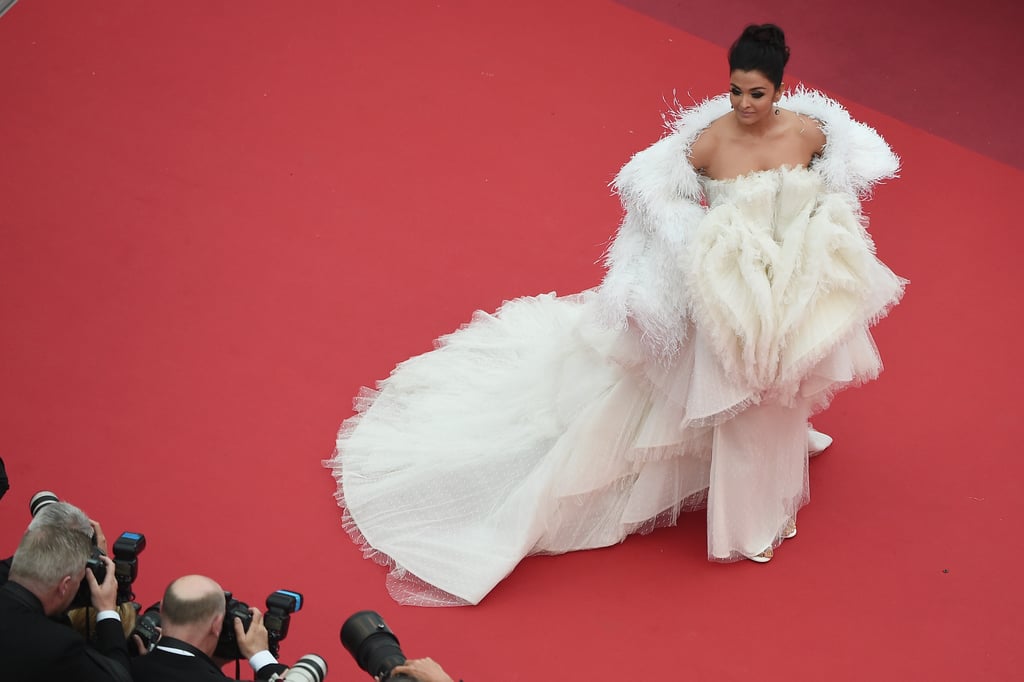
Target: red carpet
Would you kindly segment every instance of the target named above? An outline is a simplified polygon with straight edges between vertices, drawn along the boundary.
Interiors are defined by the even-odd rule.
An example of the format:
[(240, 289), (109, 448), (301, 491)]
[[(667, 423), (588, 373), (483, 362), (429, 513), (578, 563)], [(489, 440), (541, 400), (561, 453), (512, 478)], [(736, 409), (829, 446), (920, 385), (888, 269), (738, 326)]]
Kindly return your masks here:
[[(666, 101), (698, 99), (722, 91), (726, 68), (714, 31), (732, 36), (747, 22), (739, 12), (716, 24), (727, 2), (671, 25), (613, 2), (399, 3), (273, 2), (89, 3), (25, 1), (0, 18), (0, 92), (4, 93), (0, 148), (0, 354), (0, 434), (13, 488), (0, 503), (0, 538), (12, 552), (27, 521), (26, 501), (39, 488), (53, 489), (102, 521), (109, 537), (129, 529), (147, 534), (136, 591), (143, 602), (157, 601), (168, 580), (186, 573), (207, 573), (250, 604), (281, 586), (306, 593), (283, 649), (286, 661), (312, 650), (329, 658), (332, 679), (365, 679), (337, 641), (341, 621), (360, 608), (380, 610), (410, 656), (434, 656), (458, 679), (505, 681), (577, 679), (950, 680), (1015, 678), (1020, 667), (1022, 524), (1020, 421), (1014, 413), (1020, 373), (1017, 202), (1024, 174), (1000, 149), (984, 156), (965, 130), (996, 132), (1007, 118), (971, 117), (941, 97), (932, 106), (944, 121), (960, 111), (961, 132), (935, 128), (904, 113), (889, 86), (868, 95), (845, 68), (825, 74), (821, 17), (785, 26), (796, 56), (788, 80), (826, 88), (885, 136), (904, 159), (903, 179), (880, 188), (868, 208), (881, 257), (911, 283), (906, 299), (876, 333), (888, 369), (877, 383), (843, 395), (816, 421), (837, 443), (811, 466), (812, 503), (801, 515), (800, 533), (768, 566), (706, 562), (703, 517), (600, 551), (528, 559), (478, 607), (440, 610), (397, 607), (385, 594), (383, 569), (362, 559), (340, 527), (330, 474), (320, 466), (357, 390), (483, 309), (522, 294), (578, 291), (599, 282), (598, 259), (621, 214), (606, 185), (623, 161), (659, 136)], [(909, 43), (921, 43), (917, 19), (885, 5)], [(849, 58), (884, 75), (883, 55), (852, 45)], [(972, 75), (987, 71), (986, 55), (963, 51)]]

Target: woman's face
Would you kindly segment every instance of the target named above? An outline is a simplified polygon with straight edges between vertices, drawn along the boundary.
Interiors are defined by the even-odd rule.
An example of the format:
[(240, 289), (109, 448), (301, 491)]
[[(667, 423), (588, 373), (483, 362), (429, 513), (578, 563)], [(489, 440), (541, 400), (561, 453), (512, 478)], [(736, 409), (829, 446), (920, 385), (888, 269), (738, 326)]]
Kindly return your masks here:
[(730, 73), (730, 98), (731, 104), (741, 124), (752, 125), (763, 121), (766, 117), (771, 115), (775, 103), (781, 98), (782, 88), (777, 90), (772, 82), (759, 71), (751, 71), (735, 70)]

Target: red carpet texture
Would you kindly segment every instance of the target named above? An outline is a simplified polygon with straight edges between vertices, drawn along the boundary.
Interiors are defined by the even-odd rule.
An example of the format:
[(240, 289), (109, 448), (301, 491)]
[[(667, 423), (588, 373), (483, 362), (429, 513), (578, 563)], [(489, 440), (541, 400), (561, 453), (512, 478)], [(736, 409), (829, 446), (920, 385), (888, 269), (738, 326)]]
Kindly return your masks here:
[[(464, 680), (980, 680), (1016, 678), (1021, 664), (1022, 461), (1016, 447), (1024, 435), (1016, 410), (1021, 376), (1017, 199), (1024, 189), (1017, 93), (1019, 5), (1012, 3), (869, 3), (809, 11), (798, 2), (702, 4), (566, 0), (517, 2), (177, 2), (23, 0), (0, 19), (0, 358), (0, 439), (13, 487), (0, 504), (0, 554), (11, 554), (28, 520), (27, 501), (36, 490), (50, 488), (99, 518), (110, 537), (128, 529), (148, 536), (135, 591), (147, 605), (178, 575), (205, 573), (252, 605), (282, 586), (307, 595), (281, 651), (286, 662), (312, 650), (330, 660), (330, 679), (366, 679), (337, 641), (341, 622), (360, 608), (381, 611), (411, 657), (431, 656)], [(384, 592), (384, 569), (363, 559), (342, 530), (331, 475), (321, 465), (356, 392), (483, 309), (520, 295), (577, 292), (600, 281), (599, 259), (621, 213), (606, 185), (623, 162), (659, 137), (668, 105), (722, 93), (728, 82), (723, 49), (747, 22), (775, 19), (785, 27), (794, 52), (787, 81), (824, 89), (881, 132), (904, 159), (902, 179), (882, 186), (867, 206), (881, 259), (912, 282), (904, 302), (876, 330), (887, 369), (878, 382), (844, 394), (815, 423), (837, 443), (811, 466), (812, 503), (801, 515), (800, 534), (766, 566), (706, 562), (703, 517), (599, 551), (528, 559), (478, 607), (440, 610), (397, 607)]]

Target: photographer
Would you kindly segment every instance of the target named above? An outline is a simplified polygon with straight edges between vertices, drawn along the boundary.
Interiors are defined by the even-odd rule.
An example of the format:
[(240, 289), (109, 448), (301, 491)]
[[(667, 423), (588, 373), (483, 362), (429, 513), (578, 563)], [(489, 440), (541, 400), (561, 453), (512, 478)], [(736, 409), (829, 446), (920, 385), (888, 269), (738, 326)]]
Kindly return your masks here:
[[(39, 512), (24, 535), (13, 558), (7, 583), (0, 587), (0, 658), (4, 677), (21, 680), (128, 681), (128, 653), (116, 606), (117, 585), (112, 561), (103, 555), (98, 559), (106, 568), (105, 578), (100, 584), (86, 566), (91, 556), (93, 527), (82, 511), (66, 503), (57, 503)], [(98, 610), (96, 648), (91, 647), (80, 634), (52, 619), (63, 616), (78, 592), (83, 580), (87, 581), (93, 606)]]
[(213, 657), (223, 627), (234, 627), (239, 651), (249, 660), (258, 680), (265, 680), (286, 670), (286, 666), (279, 664), (270, 652), (268, 634), (260, 610), (251, 608), (252, 620), (247, 632), (238, 618), (232, 623), (224, 624), (226, 603), (224, 591), (217, 583), (206, 577), (194, 575), (180, 578), (169, 585), (165, 592), (160, 610), (162, 634), (156, 647), (146, 656), (133, 660), (132, 673), (136, 682), (176, 682), (230, 679), (220, 669)]
[[(89, 535), (93, 542), (103, 554), (108, 555), (107, 542), (101, 526), (98, 522), (89, 518), (79, 509), (67, 503), (60, 503), (53, 497), (53, 503), (46, 503), (36, 506), (34, 497), (32, 508), (33, 516), (27, 530), (31, 530), (45, 526), (57, 526), (75, 528)], [(0, 586), (7, 582), (13, 557), (9, 557), (0, 561)], [(83, 518), (88, 522), (88, 530), (82, 524)]]

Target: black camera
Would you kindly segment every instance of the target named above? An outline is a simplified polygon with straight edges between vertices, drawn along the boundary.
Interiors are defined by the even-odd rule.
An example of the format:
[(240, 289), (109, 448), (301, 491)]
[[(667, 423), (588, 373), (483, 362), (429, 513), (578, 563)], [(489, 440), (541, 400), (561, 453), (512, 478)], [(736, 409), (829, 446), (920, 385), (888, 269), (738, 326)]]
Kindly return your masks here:
[[(264, 615), (264, 624), (268, 631), (269, 650), (276, 659), (279, 655), (280, 641), (287, 636), (291, 614), (301, 609), (303, 598), (300, 593), (286, 590), (278, 590), (267, 597), (266, 604), (267, 609)], [(248, 631), (252, 621), (252, 615), (248, 605), (234, 598), (230, 592), (225, 592), (226, 608), (224, 622), (214, 655), (219, 658), (231, 660), (241, 658), (234, 627), (234, 620), (237, 616), (241, 622), (244, 631)]]
[[(125, 531), (114, 543), (113, 550), (114, 575), (118, 585), (117, 592), (117, 603), (121, 604), (134, 601), (135, 597), (132, 586), (138, 575), (138, 554), (147, 546), (144, 535)], [(103, 552), (94, 544), (89, 558), (86, 563), (87, 570), (92, 572), (97, 582), (102, 583), (106, 577), (106, 565), (102, 560)], [(90, 606), (91, 602), (91, 594), (88, 581), (83, 579), (71, 608)]]
[(233, 598), (232, 593), (225, 591), (226, 608), (223, 624), (215, 651), (214, 657), (228, 660), (241, 658), (241, 654), (238, 648), (237, 640), (233, 623), (236, 617), (241, 620), (243, 630), (247, 632), (252, 620), (252, 615), (247, 604)]
[[(137, 617), (135, 627), (131, 634), (139, 637), (147, 651), (152, 651), (160, 637), (160, 633), (158, 629), (161, 625), (160, 610), (160, 604), (159, 602), (150, 606)], [(133, 647), (129, 646), (129, 651), (134, 651)]]
[(340, 633), (341, 642), (353, 657), (359, 667), (373, 677), (378, 677), (382, 680), (414, 680), (415, 678), (400, 674), (395, 676), (390, 676), (393, 668), (406, 662), (406, 658), (400, 648), (398, 639), (388, 627), (381, 616), (373, 611), (361, 611), (348, 618), (342, 626)]

